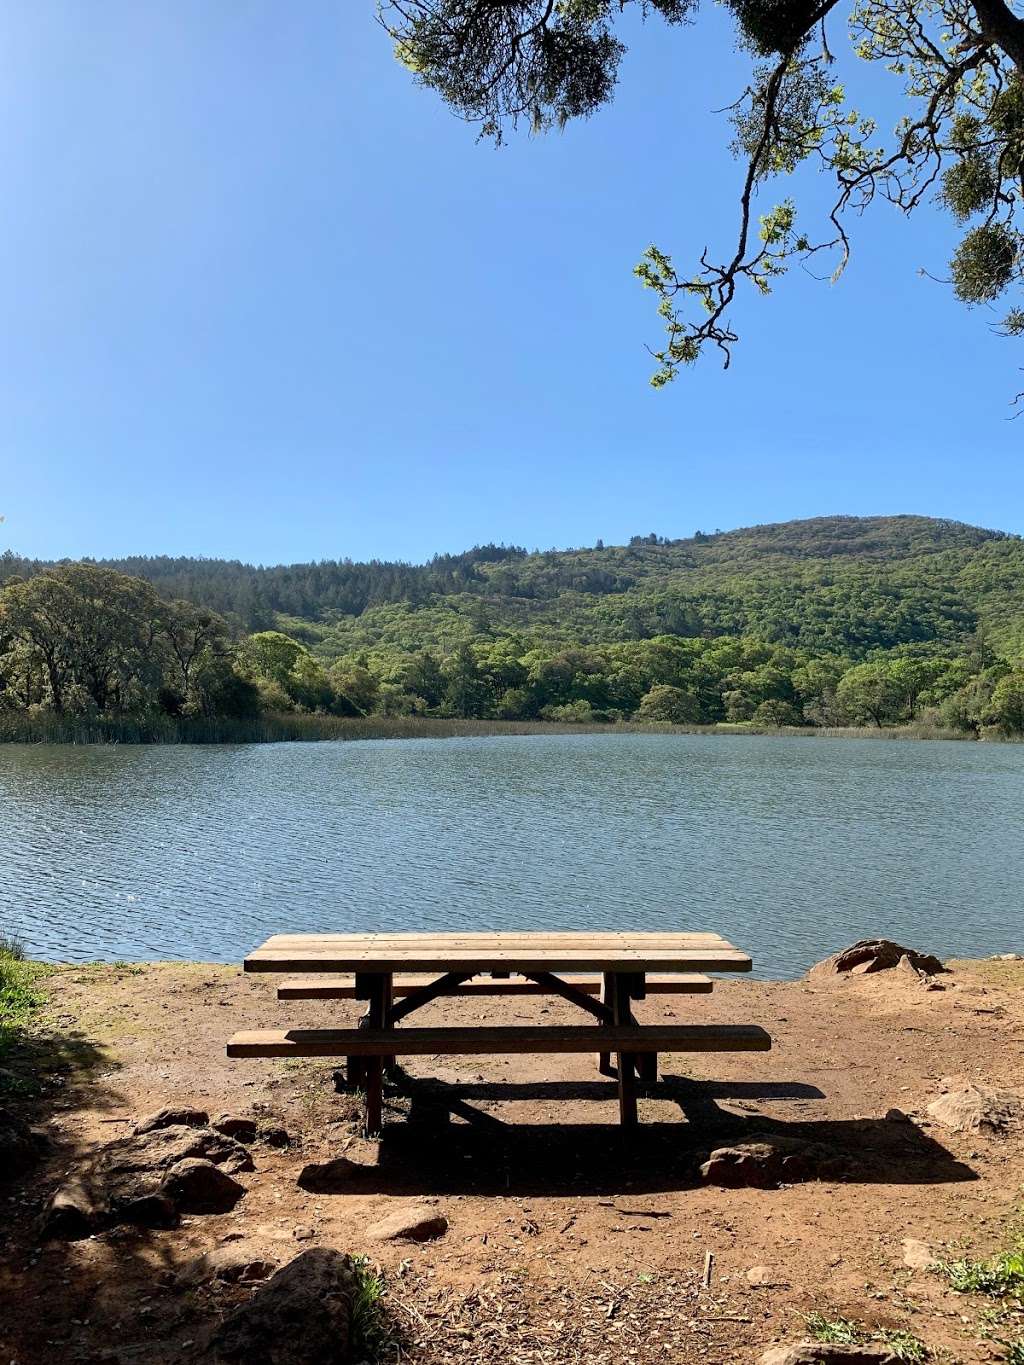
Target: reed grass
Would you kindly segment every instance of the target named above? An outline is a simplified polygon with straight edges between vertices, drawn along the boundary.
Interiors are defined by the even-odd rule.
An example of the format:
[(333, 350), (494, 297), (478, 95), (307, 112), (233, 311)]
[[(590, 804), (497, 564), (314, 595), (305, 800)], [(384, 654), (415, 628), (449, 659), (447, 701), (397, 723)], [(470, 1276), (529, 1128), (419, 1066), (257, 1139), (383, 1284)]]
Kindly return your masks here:
[(9, 712), (0, 712), (0, 743), (47, 744), (240, 744), (340, 740), (430, 738), (557, 734), (645, 734), (750, 735), (811, 738), (851, 738), (973, 740), (976, 736), (917, 722), (895, 727), (767, 727), (750, 724), (680, 725), (626, 721), (610, 723), (588, 722), (511, 721), (424, 717), (344, 717), (296, 713), (265, 713), (253, 718), (178, 718), (162, 715), (124, 716), (74, 716), (43, 712)]

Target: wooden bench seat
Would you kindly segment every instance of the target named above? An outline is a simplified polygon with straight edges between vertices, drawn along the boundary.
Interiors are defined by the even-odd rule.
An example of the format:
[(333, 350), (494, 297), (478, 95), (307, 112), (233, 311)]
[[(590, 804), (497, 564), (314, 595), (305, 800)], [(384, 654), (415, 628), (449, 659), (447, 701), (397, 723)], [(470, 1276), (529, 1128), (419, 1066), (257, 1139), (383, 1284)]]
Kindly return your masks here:
[(639, 1026), (513, 1026), (377, 1029), (272, 1029), (237, 1032), (227, 1043), (227, 1055), (233, 1058), (387, 1056), (410, 1055), (498, 1055), (540, 1053), (645, 1052), (693, 1053), (771, 1050), (771, 1036), (760, 1026), (717, 1024), (704, 1025), (674, 1024)]
[[(278, 1000), (336, 1000), (357, 998), (354, 974), (347, 974), (329, 982), (319, 978), (297, 979), (277, 987)], [(547, 995), (551, 993), (548, 987), (526, 979), (507, 979), (479, 976), (463, 983), (449, 994), (460, 996), (526, 996)], [(697, 973), (647, 976), (645, 985), (647, 994), (681, 995), (711, 993), (714, 983), (710, 977)], [(397, 997), (411, 994), (429, 983), (432, 978), (427, 975), (404, 975), (393, 977), (393, 995)], [(586, 995), (600, 995), (602, 988), (602, 977), (567, 974), (562, 979)]]

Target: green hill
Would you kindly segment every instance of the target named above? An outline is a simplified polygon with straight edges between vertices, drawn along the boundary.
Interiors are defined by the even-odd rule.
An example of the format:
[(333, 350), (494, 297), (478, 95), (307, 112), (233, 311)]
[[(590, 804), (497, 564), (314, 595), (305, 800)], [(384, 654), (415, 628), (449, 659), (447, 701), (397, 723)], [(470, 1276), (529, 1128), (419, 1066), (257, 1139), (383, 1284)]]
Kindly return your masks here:
[[(296, 710), (350, 715), (428, 715), (507, 720), (609, 721), (625, 718), (679, 723), (896, 724), (916, 717), (963, 731), (1024, 732), (1024, 539), (925, 516), (827, 517), (670, 539), (654, 534), (636, 536), (626, 545), (532, 552), (490, 544), (421, 564), (336, 561), (266, 568), (207, 559), (135, 558), (102, 565), (132, 577), (109, 584), (127, 603), (147, 578), (157, 592), (130, 631), (139, 664), (129, 671), (112, 642), (105, 666), (118, 686), (101, 688), (103, 706), (158, 708), (186, 716), (246, 703), (263, 711)], [(48, 689), (41, 666), (49, 648), (46, 623), (20, 588), (7, 592), (8, 652), (0, 660), (0, 710), (47, 706)], [(160, 608), (159, 600), (194, 602), (227, 618), (202, 628), (236, 640), (202, 657), (218, 665), (204, 686), (174, 664), (181, 650), (166, 613), (192, 632), (190, 608)], [(57, 662), (66, 656), (71, 702), (87, 711), (97, 695), (88, 664), (97, 609), (71, 584), (77, 635), (57, 648)], [(31, 579), (47, 567), (8, 554), (0, 558), (0, 583), (17, 575)], [(139, 643), (155, 632), (164, 642), (159, 659)]]

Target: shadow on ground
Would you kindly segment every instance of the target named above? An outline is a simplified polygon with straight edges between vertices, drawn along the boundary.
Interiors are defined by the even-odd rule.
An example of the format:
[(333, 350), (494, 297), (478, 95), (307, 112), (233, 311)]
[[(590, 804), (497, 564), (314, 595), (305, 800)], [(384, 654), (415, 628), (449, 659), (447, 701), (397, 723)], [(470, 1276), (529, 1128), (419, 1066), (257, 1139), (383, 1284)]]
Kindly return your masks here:
[(537, 1195), (620, 1194), (624, 1190), (652, 1193), (696, 1187), (702, 1183), (699, 1167), (713, 1149), (765, 1135), (810, 1146), (829, 1159), (828, 1179), (849, 1183), (914, 1185), (973, 1181), (977, 1174), (912, 1122), (870, 1118), (847, 1120), (782, 1120), (733, 1112), (718, 1102), (730, 1100), (815, 1100), (825, 1098), (815, 1087), (793, 1083), (698, 1082), (669, 1076), (645, 1092), (652, 1098), (677, 1104), (686, 1122), (646, 1121), (627, 1133), (610, 1124), (563, 1123), (543, 1124), (506, 1123), (472, 1103), (501, 1100), (612, 1101), (617, 1093), (614, 1081), (452, 1085), (397, 1073), (376, 1166), (358, 1179), (362, 1191), (417, 1194)]

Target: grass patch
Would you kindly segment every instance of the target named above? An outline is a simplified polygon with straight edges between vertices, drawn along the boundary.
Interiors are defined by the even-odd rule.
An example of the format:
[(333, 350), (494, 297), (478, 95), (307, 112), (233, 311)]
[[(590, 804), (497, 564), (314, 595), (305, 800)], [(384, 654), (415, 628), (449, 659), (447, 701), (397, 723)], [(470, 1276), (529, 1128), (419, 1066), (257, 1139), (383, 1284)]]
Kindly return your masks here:
[(886, 1329), (869, 1330), (853, 1320), (842, 1316), (831, 1318), (816, 1312), (806, 1316), (805, 1321), (809, 1332), (819, 1342), (847, 1345), (858, 1345), (877, 1343), (886, 1346), (896, 1359), (915, 1365), (919, 1362), (926, 1362), (930, 1357), (930, 1352), (921, 1340), (908, 1332)]
[(9, 1056), (30, 1025), (33, 1017), (44, 1003), (44, 997), (37, 984), (42, 977), (48, 974), (49, 969), (43, 964), (26, 961), (19, 943), (3, 935), (0, 939), (0, 1061)]
[(398, 1334), (385, 1306), (386, 1286), (383, 1274), (379, 1267), (371, 1265), (368, 1256), (353, 1257), (357, 1280), (357, 1290), (353, 1305), (352, 1328), (352, 1354), (355, 1359), (370, 1362), (379, 1360), (385, 1355), (397, 1355), (395, 1347), (399, 1345)]
[(940, 1262), (935, 1268), (947, 1281), (951, 1289), (958, 1293), (982, 1295), (1003, 1301), (1010, 1300), (1018, 1311), (1024, 1310), (1024, 1220), (1019, 1216), (1011, 1222), (1009, 1248), (993, 1257), (983, 1259), (961, 1258), (956, 1260)]

